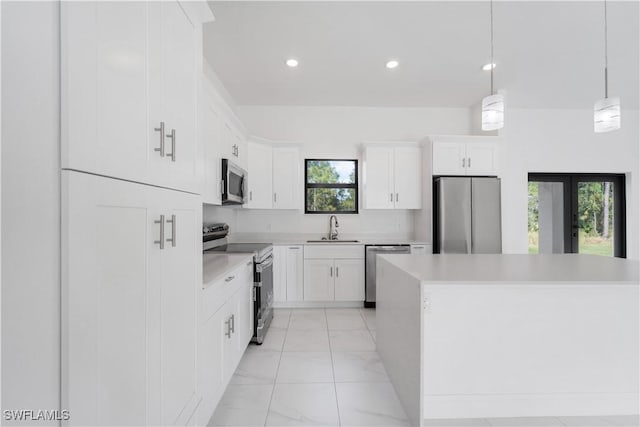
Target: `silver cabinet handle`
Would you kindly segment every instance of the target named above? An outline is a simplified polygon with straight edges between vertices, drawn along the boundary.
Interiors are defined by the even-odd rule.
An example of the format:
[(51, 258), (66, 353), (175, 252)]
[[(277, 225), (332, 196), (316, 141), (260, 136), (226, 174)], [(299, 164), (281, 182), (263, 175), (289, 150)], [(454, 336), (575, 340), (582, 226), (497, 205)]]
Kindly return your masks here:
[(226, 278), (225, 281), (225, 282), (229, 282), (233, 280), (236, 277), (234, 276), (230, 276)]
[(339, 267), (336, 266), (336, 277), (339, 277)]
[(277, 201), (277, 193), (274, 193), (273, 196), (273, 200), (275, 204)]
[(166, 156), (170, 156), (172, 162), (175, 162), (175, 156), (176, 134), (176, 130), (172, 129), (170, 134), (167, 134), (166, 137), (171, 139), (171, 147), (172, 151), (171, 153), (167, 153)]
[(171, 226), (172, 234), (171, 238), (167, 238), (166, 241), (172, 243), (172, 247), (176, 247), (176, 215), (171, 215), (171, 219), (166, 220), (167, 223), (171, 223)]
[(225, 191), (224, 186), (224, 182), (222, 179), (220, 182), (220, 190), (222, 195), (223, 195)]
[(465, 166), (466, 158), (463, 158), (462, 161), (462, 168), (463, 168), (467, 167)]
[(156, 128), (154, 128), (154, 131), (160, 132), (160, 147), (155, 149), (153, 150), (159, 152), (161, 157), (165, 157), (165, 124), (164, 122), (160, 122), (160, 127)]
[(164, 215), (160, 215), (160, 219), (153, 222), (156, 224), (160, 224), (160, 235), (159, 240), (154, 241), (154, 244), (159, 244), (160, 249), (163, 250), (164, 248), (165, 238), (164, 229), (165, 217)]
[(467, 167), (470, 168), (471, 168), (471, 160), (470, 156), (467, 160)]
[(252, 191), (249, 191), (249, 200), (252, 201)]
[(400, 201), (399, 200), (399, 193), (396, 193), (396, 202)]
[(390, 193), (390, 202), (393, 202), (393, 193)]
[(231, 333), (235, 333), (235, 315), (234, 313), (231, 317)]
[(225, 321), (225, 325), (227, 326), (227, 331), (225, 332), (225, 336), (230, 339), (231, 337), (231, 317), (230, 317)]
[(301, 248), (299, 247), (289, 247), (289, 249), (298, 250)]
[(330, 277), (333, 277), (333, 267), (330, 267)]

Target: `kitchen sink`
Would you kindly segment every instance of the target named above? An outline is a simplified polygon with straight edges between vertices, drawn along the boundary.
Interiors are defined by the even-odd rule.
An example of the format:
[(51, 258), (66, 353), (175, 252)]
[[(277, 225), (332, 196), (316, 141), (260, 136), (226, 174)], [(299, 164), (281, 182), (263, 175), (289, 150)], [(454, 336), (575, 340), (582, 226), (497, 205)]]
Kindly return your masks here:
[(307, 243), (359, 243), (359, 240), (341, 240), (343, 239), (337, 240), (330, 240), (326, 239), (324, 240), (307, 240)]

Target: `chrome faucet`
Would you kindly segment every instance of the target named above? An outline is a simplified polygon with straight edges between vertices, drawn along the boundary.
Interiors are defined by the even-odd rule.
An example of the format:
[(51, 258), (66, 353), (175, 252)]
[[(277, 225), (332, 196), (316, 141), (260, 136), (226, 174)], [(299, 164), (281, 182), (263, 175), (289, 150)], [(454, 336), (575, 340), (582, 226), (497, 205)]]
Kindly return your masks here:
[(337, 229), (339, 226), (337, 218), (335, 215), (331, 215), (330, 218), (329, 240), (337, 240), (338, 238), (338, 233)]

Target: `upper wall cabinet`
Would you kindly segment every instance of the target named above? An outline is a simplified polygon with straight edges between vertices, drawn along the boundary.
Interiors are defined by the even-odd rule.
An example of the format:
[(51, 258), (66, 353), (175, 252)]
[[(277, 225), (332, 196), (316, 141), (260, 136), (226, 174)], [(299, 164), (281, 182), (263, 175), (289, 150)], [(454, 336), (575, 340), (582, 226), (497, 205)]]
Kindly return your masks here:
[(421, 148), (414, 144), (378, 144), (364, 145), (364, 162), (363, 173), (364, 191), (363, 208), (368, 209), (420, 209), (422, 205), (421, 197), (422, 179), (422, 159)]
[(250, 141), (248, 145), (248, 201), (243, 207), (253, 209), (300, 209), (300, 193), (302, 189), (302, 180), (300, 172), (300, 152), (297, 146), (273, 146), (267, 142)]
[(499, 173), (499, 144), (497, 139), (492, 137), (444, 137), (441, 139), (432, 139), (433, 161), (433, 175), (463, 175), (486, 176), (497, 176)]
[(197, 91), (202, 63), (201, 23), (210, 18), (202, 11), (176, 1), (162, 2), (65, 2), (61, 5), (62, 129), (62, 167), (128, 180), (199, 193), (197, 126)]

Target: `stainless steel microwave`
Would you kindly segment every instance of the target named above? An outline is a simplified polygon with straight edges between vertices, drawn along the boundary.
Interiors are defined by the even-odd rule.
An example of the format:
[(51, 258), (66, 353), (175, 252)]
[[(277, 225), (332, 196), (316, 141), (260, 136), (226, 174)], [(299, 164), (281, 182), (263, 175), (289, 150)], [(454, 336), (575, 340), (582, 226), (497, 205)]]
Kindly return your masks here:
[(247, 173), (246, 171), (236, 165), (228, 159), (222, 158), (222, 205), (242, 204), (246, 202), (246, 195)]

